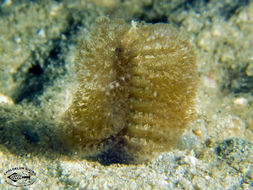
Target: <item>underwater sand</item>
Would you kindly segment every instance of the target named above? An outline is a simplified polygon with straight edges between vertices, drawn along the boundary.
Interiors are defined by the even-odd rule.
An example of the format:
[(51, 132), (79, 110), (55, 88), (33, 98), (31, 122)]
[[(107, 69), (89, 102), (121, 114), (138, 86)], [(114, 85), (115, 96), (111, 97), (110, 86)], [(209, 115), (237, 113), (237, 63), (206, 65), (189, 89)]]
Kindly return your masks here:
[[(245, 1), (233, 0), (224, 1), (212, 0), (208, 1), (164, 0), (128, 0), (124, 1), (114, 0), (32, 1), (5, 0), (0, 3), (0, 189), (10, 189), (14, 187), (6, 183), (4, 172), (15, 167), (26, 167), (36, 172), (36, 181), (27, 189), (252, 189), (253, 183), (253, 150), (252, 146), (253, 136), (253, 0)], [(196, 119), (187, 126), (183, 134), (178, 138), (177, 147), (171, 151), (157, 154), (152, 161), (136, 165), (127, 163), (123, 156), (119, 158), (115, 152), (117, 148), (93, 158), (84, 158), (69, 152), (57, 131), (58, 119), (70, 103), (73, 92), (76, 87), (74, 61), (79, 42), (91, 31), (92, 24), (101, 16), (108, 16), (112, 18), (119, 18), (129, 23), (133, 20), (137, 22), (144, 21), (150, 23), (169, 23), (180, 32), (185, 35), (195, 48), (198, 68), (199, 84), (196, 99)]]

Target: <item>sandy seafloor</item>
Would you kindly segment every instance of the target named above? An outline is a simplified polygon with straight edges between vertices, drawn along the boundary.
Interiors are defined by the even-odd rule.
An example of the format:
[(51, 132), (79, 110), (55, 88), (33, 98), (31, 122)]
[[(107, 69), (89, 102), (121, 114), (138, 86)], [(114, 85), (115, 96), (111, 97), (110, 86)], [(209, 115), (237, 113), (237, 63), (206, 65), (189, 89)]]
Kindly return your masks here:
[[(208, 0), (202, 1), (170, 0), (96, 0), (50, 1), (2, 0), (0, 4), (0, 189), (16, 189), (5, 182), (4, 172), (14, 167), (26, 167), (36, 172), (36, 183), (22, 189), (156, 189), (253, 189), (253, 183), (253, 80), (253, 0)], [(73, 68), (78, 41), (89, 32), (89, 28), (96, 19), (105, 15), (114, 18), (120, 18), (128, 22), (132, 20), (153, 23), (169, 23), (187, 36), (188, 40), (192, 43), (196, 50), (199, 80), (199, 85), (196, 100), (197, 117), (179, 138), (177, 149), (159, 154), (152, 161), (137, 165), (120, 164), (118, 160), (101, 158), (99, 162), (82, 159), (76, 156), (69, 156), (59, 135), (55, 129), (57, 117), (71, 96), (71, 87), (75, 86)]]

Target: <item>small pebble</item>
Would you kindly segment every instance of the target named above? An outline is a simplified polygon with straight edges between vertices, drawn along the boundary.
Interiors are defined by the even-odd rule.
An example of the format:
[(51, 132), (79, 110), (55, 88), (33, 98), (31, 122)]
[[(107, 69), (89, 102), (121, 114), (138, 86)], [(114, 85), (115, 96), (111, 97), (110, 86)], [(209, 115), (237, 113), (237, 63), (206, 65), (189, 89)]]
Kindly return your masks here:
[(1, 93), (0, 94), (0, 104), (4, 103), (9, 104), (14, 104), (14, 101), (9, 97)]
[(245, 98), (243, 97), (239, 97), (235, 99), (234, 99), (233, 103), (237, 105), (241, 105), (246, 106), (248, 102), (249, 101)]

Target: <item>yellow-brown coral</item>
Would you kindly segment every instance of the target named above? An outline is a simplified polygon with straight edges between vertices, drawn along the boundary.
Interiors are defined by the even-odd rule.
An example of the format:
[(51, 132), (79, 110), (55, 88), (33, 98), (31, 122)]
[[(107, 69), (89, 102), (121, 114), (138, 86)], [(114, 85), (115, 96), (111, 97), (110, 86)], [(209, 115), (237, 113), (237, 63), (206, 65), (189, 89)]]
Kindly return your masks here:
[(192, 117), (193, 100), (195, 95), (197, 74), (196, 74), (195, 54), (189, 43), (181, 38), (166, 24), (141, 24), (138, 26), (133, 22), (131, 26), (121, 21), (111, 21), (107, 19), (101, 19), (92, 33), (90, 38), (79, 45), (80, 50), (76, 60), (76, 64), (79, 87), (70, 106), (64, 116), (65, 128), (63, 135), (71, 148), (79, 148), (85, 153), (89, 155), (100, 151), (104, 149), (114, 141), (122, 143), (125, 150), (131, 153), (144, 156), (150, 154), (154, 151), (165, 151), (170, 149), (175, 143), (178, 136), (186, 126)]

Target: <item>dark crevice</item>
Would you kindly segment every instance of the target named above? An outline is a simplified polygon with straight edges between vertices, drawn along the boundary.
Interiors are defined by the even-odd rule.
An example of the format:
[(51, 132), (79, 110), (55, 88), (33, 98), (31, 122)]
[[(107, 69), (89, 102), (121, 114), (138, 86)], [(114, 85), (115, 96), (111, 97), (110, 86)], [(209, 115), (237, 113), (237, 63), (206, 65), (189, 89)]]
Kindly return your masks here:
[(192, 9), (196, 11), (196, 12), (200, 12), (200, 8), (204, 6), (204, 8), (209, 1), (210, 0), (204, 0), (200, 2), (196, 0), (191, 0), (187, 1), (184, 1), (184, 2), (177, 5), (174, 6), (176, 7), (171, 7), (167, 10), (156, 10), (156, 8), (154, 8), (156, 2), (152, 1), (152, 3), (147, 5), (144, 5), (142, 9), (141, 13), (137, 13), (134, 17), (135, 19), (140, 21), (144, 21), (148, 23), (154, 23), (152, 24), (159, 23), (167, 23), (170, 16), (171, 15), (175, 14), (175, 12), (180, 12), (183, 10), (188, 10)]
[[(44, 156), (50, 159), (63, 155), (68, 155), (69, 153), (61, 139), (58, 132), (55, 127), (51, 125), (44, 120), (39, 120), (34, 118), (32, 119), (25, 118), (21, 118), (14, 122), (10, 122), (8, 118), (1, 115), (0, 118), (0, 142), (1, 146), (5, 147), (12, 153), (21, 156), (26, 156), (27, 154), (31, 154), (31, 156)], [(40, 124), (43, 122), (45, 125)]]
[(65, 59), (64, 54), (67, 50), (69, 44), (73, 44), (76, 42), (72, 38), (73, 34), (74, 36), (78, 30), (79, 26), (81, 26), (81, 22), (75, 22), (70, 14), (67, 28), (61, 35), (66, 36), (66, 40), (63, 40), (59, 37), (48, 42), (48, 45), (51, 46), (48, 51), (44, 52), (42, 49), (38, 48), (32, 52), (31, 51), (31, 56), (27, 59), (13, 76), (14, 80), (17, 81), (21, 79), (22, 81), (17, 87), (12, 95), (12, 97), (16, 103), (20, 103), (24, 101), (29, 102), (33, 102), (35, 105), (40, 103), (37, 100), (38, 96), (42, 94), (45, 86), (51, 85), (52, 81), (61, 75), (64, 75), (66, 71), (64, 66), (65, 64)]
[(248, 0), (237, 0), (231, 5), (229, 5), (225, 4), (222, 8), (221, 7), (219, 11), (221, 15), (222, 16), (223, 16), (225, 20), (229, 20), (232, 16), (236, 14), (239, 8), (243, 7), (248, 6), (249, 2)]
[(87, 160), (96, 161), (105, 166), (108, 166), (112, 164), (130, 164), (134, 162), (134, 159), (126, 152), (122, 150), (122, 147), (118, 147), (118, 145), (117, 145), (105, 151), (98, 155), (91, 157), (87, 158)]
[[(156, 1), (152, 1), (151, 4), (145, 5), (142, 7), (142, 11), (139, 12), (134, 15), (134, 19), (141, 21), (144, 21), (150, 23), (161, 23), (168, 22), (170, 19), (170, 15), (174, 15), (178, 13), (180, 15), (182, 11), (186, 11), (193, 10), (197, 13), (200, 14), (208, 7), (209, 2), (210, 4), (210, 0), (201, 0), (203, 1), (195, 0), (185, 0), (184, 2), (176, 4), (175, 5), (174, 7), (168, 7), (168, 9), (164, 10), (155, 8), (155, 3), (157, 3)], [(246, 6), (250, 3), (249, 2), (248, 0), (234, 0), (234, 1), (227, 3), (223, 6), (219, 8), (217, 8), (217, 13), (219, 14), (226, 20), (230, 19), (233, 15), (237, 13), (238, 9), (242, 7)]]
[(29, 143), (38, 143), (40, 141), (40, 137), (38, 133), (39, 132), (33, 131), (30, 129), (24, 129), (23, 128), (22, 133), (27, 141), (29, 141)]
[(125, 145), (124, 140), (122, 139), (117, 143), (116, 143), (112, 146), (106, 150), (97, 155), (86, 157), (87, 160), (99, 162), (101, 164), (105, 166), (108, 166), (112, 164), (126, 164), (126, 165), (130, 164), (134, 164), (136, 163), (134, 157), (127, 152), (124, 147)]
[(43, 74), (43, 70), (39, 63), (40, 62), (35, 62), (35, 64), (31, 66), (28, 70), (28, 72), (34, 75), (40, 76), (39, 75)]

